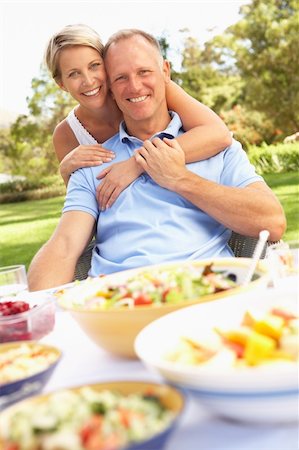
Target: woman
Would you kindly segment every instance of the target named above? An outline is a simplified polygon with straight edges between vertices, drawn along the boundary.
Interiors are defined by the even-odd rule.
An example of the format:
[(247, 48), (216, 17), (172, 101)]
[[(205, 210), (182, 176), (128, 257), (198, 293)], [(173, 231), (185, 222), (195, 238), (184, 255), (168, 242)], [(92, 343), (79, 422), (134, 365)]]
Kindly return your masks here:
[[(98, 34), (92, 29), (85, 25), (80, 24), (67, 26), (51, 38), (46, 49), (45, 56), (46, 64), (56, 83), (79, 103), (70, 113), (55, 129), (53, 136), (53, 141), (56, 154), (60, 164), (60, 171), (66, 185), (72, 172), (81, 167), (100, 165), (114, 158), (114, 154), (108, 150), (102, 148), (101, 143), (117, 133), (122, 119), (122, 115), (109, 92), (102, 56), (103, 46)], [(177, 138), (185, 153), (187, 163), (211, 157), (231, 144), (231, 135), (225, 124), (214, 112), (191, 97), (173, 82), (169, 82), (166, 89), (168, 108), (175, 111), (180, 115), (184, 128), (187, 132)], [(141, 170), (133, 157), (126, 161), (112, 165), (97, 176), (104, 179), (98, 188), (98, 199), (103, 209), (110, 206), (116, 199), (120, 193), (124, 189), (141, 174)]]

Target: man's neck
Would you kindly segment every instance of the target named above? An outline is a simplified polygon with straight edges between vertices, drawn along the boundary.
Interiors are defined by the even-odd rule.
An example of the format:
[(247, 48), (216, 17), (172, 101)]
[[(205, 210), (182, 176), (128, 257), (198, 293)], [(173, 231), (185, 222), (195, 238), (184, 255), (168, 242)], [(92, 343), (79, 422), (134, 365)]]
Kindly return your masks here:
[(130, 136), (133, 136), (143, 141), (150, 138), (155, 134), (166, 129), (171, 121), (171, 118), (167, 110), (166, 113), (161, 116), (144, 120), (138, 120), (140, 121), (132, 120), (129, 118), (125, 118), (125, 121), (127, 132)]

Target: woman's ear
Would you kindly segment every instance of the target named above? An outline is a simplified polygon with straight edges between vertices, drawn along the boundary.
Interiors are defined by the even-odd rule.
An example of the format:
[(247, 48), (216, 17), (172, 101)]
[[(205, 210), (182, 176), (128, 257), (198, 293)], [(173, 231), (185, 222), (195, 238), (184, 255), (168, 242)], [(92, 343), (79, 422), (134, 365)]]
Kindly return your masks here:
[(60, 88), (66, 92), (68, 92), (67, 88), (65, 87), (62, 81), (62, 80), (57, 78), (55, 81), (56, 83), (59, 87)]

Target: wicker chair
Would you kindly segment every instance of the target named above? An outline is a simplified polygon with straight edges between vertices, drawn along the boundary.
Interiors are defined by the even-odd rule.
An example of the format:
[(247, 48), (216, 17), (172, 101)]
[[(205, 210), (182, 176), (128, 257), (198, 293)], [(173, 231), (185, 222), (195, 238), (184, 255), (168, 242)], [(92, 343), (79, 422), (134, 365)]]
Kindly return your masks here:
[(87, 278), (89, 269), (90, 269), (91, 265), (91, 263), (92, 251), (95, 244), (95, 239), (92, 239), (78, 260), (75, 271), (74, 280), (83, 280)]
[[(252, 237), (244, 236), (234, 232), (232, 232), (232, 236), (228, 242), (236, 257), (252, 257), (258, 239)], [(82, 280), (87, 278), (88, 274), (91, 264), (91, 260), (92, 250), (94, 246), (95, 241), (93, 239), (82, 254), (79, 259), (76, 267), (74, 279), (78, 280)], [(261, 258), (265, 258), (267, 246), (273, 243), (271, 242), (266, 243), (262, 253)]]

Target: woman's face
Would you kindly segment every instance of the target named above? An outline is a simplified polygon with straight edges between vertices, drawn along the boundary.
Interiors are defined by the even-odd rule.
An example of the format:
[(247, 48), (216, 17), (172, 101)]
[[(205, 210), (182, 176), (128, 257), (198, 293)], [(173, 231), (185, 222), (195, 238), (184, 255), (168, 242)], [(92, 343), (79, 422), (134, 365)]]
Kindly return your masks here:
[(75, 46), (69, 47), (62, 50), (59, 57), (59, 62), (61, 77), (58, 83), (61, 88), (66, 91), (83, 106), (90, 108), (94, 107), (98, 108), (104, 105), (108, 91), (105, 68), (103, 60), (97, 50), (87, 46)]

